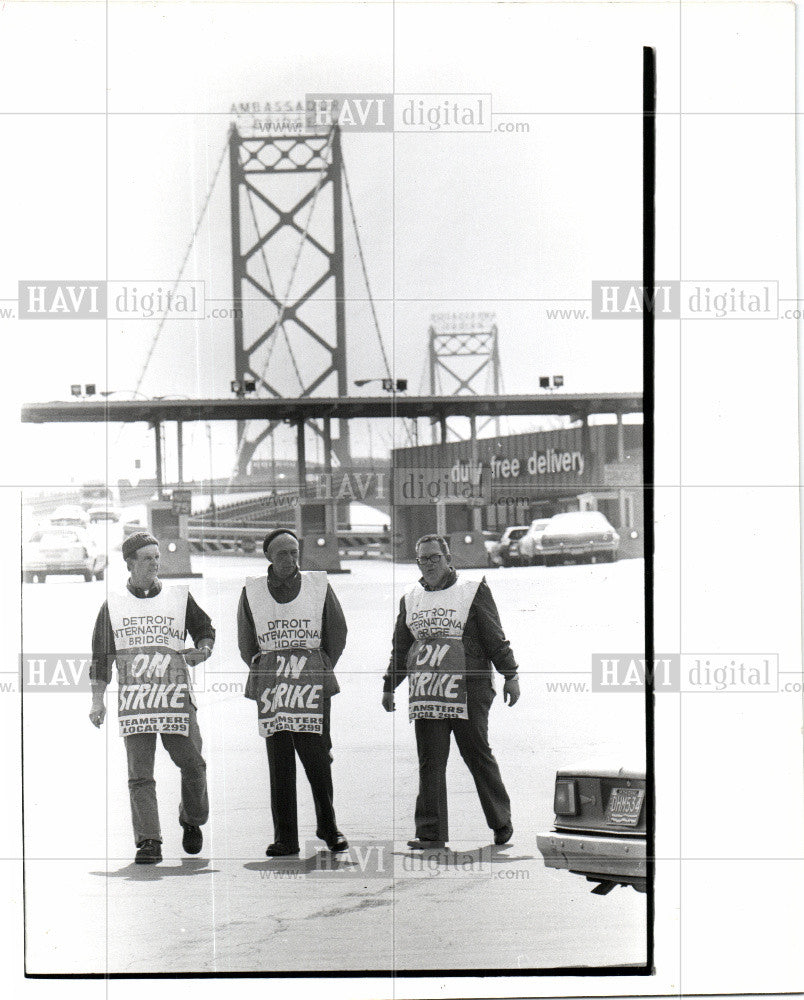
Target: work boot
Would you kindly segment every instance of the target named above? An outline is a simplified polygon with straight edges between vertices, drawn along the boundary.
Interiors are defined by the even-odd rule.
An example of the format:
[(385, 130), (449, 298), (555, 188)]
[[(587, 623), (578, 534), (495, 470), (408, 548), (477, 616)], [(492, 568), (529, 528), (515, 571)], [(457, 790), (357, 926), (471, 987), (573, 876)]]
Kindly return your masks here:
[(265, 853), (269, 857), (277, 857), (294, 856), (299, 854), (299, 848), (297, 845), (295, 848), (284, 844), (280, 842), (274, 842), (268, 846)]
[(157, 840), (148, 839), (137, 842), (137, 852), (135, 856), (135, 864), (155, 864), (162, 861), (161, 842)]
[(494, 841), (495, 845), (501, 846), (508, 843), (511, 839), (513, 835), (513, 827), (511, 823), (509, 823), (504, 826), (494, 830)]
[(203, 843), (203, 835), (200, 827), (181, 821), (180, 822), (184, 830), (182, 845), (185, 852), (192, 855), (198, 854), (201, 851)]

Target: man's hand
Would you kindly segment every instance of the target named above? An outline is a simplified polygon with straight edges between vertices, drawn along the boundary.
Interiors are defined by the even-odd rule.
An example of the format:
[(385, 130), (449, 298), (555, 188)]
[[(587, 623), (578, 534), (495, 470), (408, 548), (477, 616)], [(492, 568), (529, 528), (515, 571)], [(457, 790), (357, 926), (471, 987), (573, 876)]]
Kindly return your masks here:
[(393, 692), (384, 692), (382, 696), (382, 706), (386, 712), (391, 712), (395, 711), (395, 701)]
[(519, 682), (517, 677), (512, 677), (505, 680), (503, 688), (503, 693), (504, 701), (512, 708), (520, 698), (520, 691)]
[(206, 660), (210, 654), (208, 647), (203, 646), (199, 648), (192, 647), (182, 650), (182, 655), (189, 666), (194, 666)]
[(101, 727), (104, 721), (106, 713), (106, 708), (102, 701), (93, 700), (92, 706), (89, 714), (89, 718), (92, 724), (97, 728)]

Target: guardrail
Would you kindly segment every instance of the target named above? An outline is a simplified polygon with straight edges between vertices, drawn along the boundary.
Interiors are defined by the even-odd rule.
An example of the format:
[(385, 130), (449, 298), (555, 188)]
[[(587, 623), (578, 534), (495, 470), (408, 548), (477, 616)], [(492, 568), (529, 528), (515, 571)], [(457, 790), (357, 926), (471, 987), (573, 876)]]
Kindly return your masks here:
[[(197, 553), (210, 552), (222, 554), (247, 555), (260, 551), (265, 532), (263, 528), (228, 527), (224, 525), (219, 526), (189, 527), (188, 535), (191, 551)], [(390, 533), (371, 529), (365, 530), (354, 529), (337, 531), (340, 554), (345, 557), (354, 558), (391, 558), (391, 547), (392, 537)]]

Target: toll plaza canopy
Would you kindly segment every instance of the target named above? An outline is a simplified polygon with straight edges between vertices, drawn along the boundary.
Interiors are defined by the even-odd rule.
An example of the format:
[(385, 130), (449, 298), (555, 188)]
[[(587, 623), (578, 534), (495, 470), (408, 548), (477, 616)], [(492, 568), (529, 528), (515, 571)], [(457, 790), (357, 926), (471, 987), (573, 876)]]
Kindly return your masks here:
[(481, 395), (413, 396), (404, 395), (285, 398), (266, 398), (111, 400), (71, 400), (24, 404), (21, 411), (22, 421), (36, 423), (59, 422), (144, 422), (239, 421), (261, 419), (293, 422), (326, 417), (342, 419), (414, 417), (429, 417), (438, 421), (455, 416), (478, 417), (495, 416), (570, 415), (580, 419), (595, 414), (642, 413), (643, 395), (632, 393), (602, 393), (578, 394), (546, 392), (532, 395)]

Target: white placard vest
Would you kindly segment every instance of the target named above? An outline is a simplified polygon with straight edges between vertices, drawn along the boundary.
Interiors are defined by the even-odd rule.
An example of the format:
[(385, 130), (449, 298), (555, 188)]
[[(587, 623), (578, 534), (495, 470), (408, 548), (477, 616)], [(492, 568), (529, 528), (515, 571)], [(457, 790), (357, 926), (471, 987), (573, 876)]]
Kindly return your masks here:
[(127, 590), (109, 594), (107, 603), (111, 625), (114, 635), (119, 683), (118, 700), (119, 734), (125, 736), (141, 733), (168, 733), (187, 736), (189, 731), (189, 712), (192, 701), (190, 674), (181, 652), (185, 647), (188, 586), (165, 586), (153, 597), (137, 598)]
[(302, 573), (299, 593), (294, 600), (281, 604), (275, 601), (268, 587), (267, 576), (247, 578), (245, 587), (257, 639), (262, 655), (257, 669), (251, 670), (256, 679), (259, 736), (267, 737), (281, 731), (319, 733), (323, 732), (323, 676), (325, 667), (320, 648), (324, 605), (328, 586), (327, 573), (320, 571)]
[(407, 670), (409, 681), (409, 716), (410, 720), (431, 719), (468, 718), (465, 660), (462, 638), (471, 605), (478, 589), (479, 581), (459, 580), (444, 590), (428, 591), (418, 582), (405, 593), (406, 623), (415, 640), (407, 656)]

